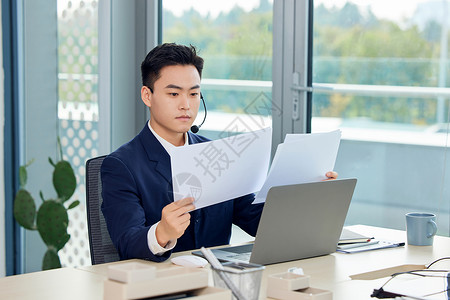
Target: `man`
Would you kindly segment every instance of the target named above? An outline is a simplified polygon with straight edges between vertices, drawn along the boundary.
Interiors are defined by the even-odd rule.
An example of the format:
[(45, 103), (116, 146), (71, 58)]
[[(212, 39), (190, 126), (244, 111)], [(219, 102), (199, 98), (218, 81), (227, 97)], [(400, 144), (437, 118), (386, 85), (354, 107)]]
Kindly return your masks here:
[[(103, 204), (102, 208), (111, 238), (119, 253), (121, 259), (144, 258), (156, 261), (166, 260), (173, 251), (181, 251), (227, 244), (230, 239), (232, 222), (251, 235), (255, 236), (264, 204), (251, 205), (255, 196), (251, 194), (194, 211), (193, 198), (187, 198), (174, 202), (171, 175), (170, 148), (209, 141), (204, 137), (188, 132), (197, 115), (200, 102), (200, 83), (204, 60), (196, 54), (196, 48), (173, 44), (163, 44), (150, 51), (141, 66), (142, 78), (141, 99), (150, 110), (150, 120), (136, 137), (106, 157), (101, 168)], [(336, 172), (328, 172), (327, 176), (333, 179), (337, 177)]]

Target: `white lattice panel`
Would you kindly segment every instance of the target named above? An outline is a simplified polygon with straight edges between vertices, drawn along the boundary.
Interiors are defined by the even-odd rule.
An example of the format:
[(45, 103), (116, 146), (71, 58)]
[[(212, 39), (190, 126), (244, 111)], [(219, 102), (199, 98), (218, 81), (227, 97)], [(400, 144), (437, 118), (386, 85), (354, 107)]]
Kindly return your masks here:
[(77, 180), (77, 189), (74, 195), (69, 201), (80, 200), (81, 204), (77, 207), (69, 211), (69, 226), (68, 231), (72, 238), (59, 253), (62, 265), (75, 267), (80, 266), (90, 265), (90, 255), (87, 229), (85, 191), (85, 160), (98, 155), (98, 133), (97, 129), (98, 115), (97, 75), (98, 65), (98, 1), (64, 0), (58, 0), (58, 37), (59, 95), (58, 112), (60, 127), (59, 133), (63, 150), (64, 159), (68, 160), (74, 169)]

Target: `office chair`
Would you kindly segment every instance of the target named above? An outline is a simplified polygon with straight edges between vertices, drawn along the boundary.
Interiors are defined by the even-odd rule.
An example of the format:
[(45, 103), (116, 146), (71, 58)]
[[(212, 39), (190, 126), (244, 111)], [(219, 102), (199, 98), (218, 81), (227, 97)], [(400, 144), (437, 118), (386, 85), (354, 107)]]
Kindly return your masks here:
[(113, 244), (108, 231), (104, 217), (101, 210), (102, 198), (102, 187), (100, 169), (103, 161), (106, 156), (107, 155), (93, 158), (86, 161), (86, 204), (87, 210), (88, 232), (89, 238), (91, 259), (92, 265), (116, 261), (120, 260), (117, 250)]

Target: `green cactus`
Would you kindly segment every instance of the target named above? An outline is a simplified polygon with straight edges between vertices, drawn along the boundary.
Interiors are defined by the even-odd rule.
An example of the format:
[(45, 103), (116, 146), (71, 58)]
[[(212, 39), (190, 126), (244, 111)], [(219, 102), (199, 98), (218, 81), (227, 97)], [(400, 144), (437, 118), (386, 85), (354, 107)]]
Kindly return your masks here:
[(19, 224), (25, 228), (31, 230), (37, 230), (34, 224), (36, 216), (36, 206), (33, 198), (29, 192), (25, 190), (25, 186), (27, 182), (27, 172), (26, 168), (34, 161), (30, 160), (25, 166), (21, 166), (19, 170), (20, 188), (16, 195), (14, 206), (13, 210), (14, 216)]
[(36, 206), (33, 198), (30, 193), (26, 190), (20, 189), (17, 193), (15, 198), (13, 212), (15, 218), (20, 225), (27, 229), (32, 230), (37, 230), (34, 224), (36, 216)]
[[(67, 210), (71, 209), (79, 205), (79, 201), (75, 200), (66, 208), (63, 204), (72, 197), (76, 188), (76, 178), (73, 170), (69, 162), (62, 160), (62, 152), (61, 155), (61, 160), (54, 164), (50, 157), (49, 161), (54, 167), (52, 181), (57, 195), (57, 199), (45, 199), (41, 191), (40, 196), (43, 201), (37, 212), (35, 202), (32, 196), (25, 188), (27, 180), (27, 173), (26, 169), (32, 162), (20, 167), (19, 173), (20, 179), (20, 188), (15, 197), (14, 202), (14, 216), (18, 223), (25, 228), (31, 230), (37, 230), (48, 249), (45, 254), (43, 260), (42, 269), (45, 270), (61, 267), (58, 251), (61, 250), (71, 237), (67, 232), (68, 222), (68, 217)], [(59, 139), (57, 144), (60, 146)]]
[(76, 179), (72, 168), (69, 162), (65, 161), (60, 161), (56, 164), (49, 158), (50, 163), (55, 167), (53, 174), (53, 184), (57, 193), (59, 199), (64, 202), (70, 198), (73, 194), (76, 188)]
[(61, 266), (60, 260), (57, 251), (54, 249), (48, 248), (44, 256), (43, 261), (43, 266), (52, 266), (52, 268), (60, 268)]
[(51, 199), (45, 201), (40, 207), (37, 214), (37, 228), (41, 237), (44, 242), (48, 247), (52, 246), (58, 251), (63, 248), (67, 241), (69, 240), (70, 236), (67, 232), (68, 222), (68, 216), (66, 208), (61, 203)]

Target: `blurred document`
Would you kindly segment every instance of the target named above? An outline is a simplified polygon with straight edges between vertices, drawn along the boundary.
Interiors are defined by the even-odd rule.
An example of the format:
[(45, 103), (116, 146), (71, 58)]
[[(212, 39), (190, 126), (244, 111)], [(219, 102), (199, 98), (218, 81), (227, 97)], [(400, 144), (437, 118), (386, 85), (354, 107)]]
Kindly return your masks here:
[(266, 178), (270, 160), (272, 132), (271, 127), (261, 130), (235, 135), (221, 139), (208, 142), (173, 148), (170, 152), (174, 201), (189, 197), (194, 197), (194, 204), (197, 209), (232, 199), (251, 193), (259, 191), (263, 185)]
[(270, 187), (310, 182), (316, 182), (326, 179), (325, 173), (333, 170), (335, 163), (340, 142), (341, 134), (341, 130), (338, 130), (326, 133), (300, 134), (288, 134), (285, 139), (284, 143), (278, 145), (269, 173), (265, 182), (261, 189), (257, 194), (254, 203), (260, 203), (265, 202), (265, 200)]
[(434, 272), (429, 272), (432, 270), (421, 271), (410, 272), (417, 275), (405, 274), (400, 274), (395, 277), (383, 286), (384, 291), (408, 297), (407, 299), (446, 300), (450, 299), (449, 285), (450, 281), (450, 272), (434, 270)]

